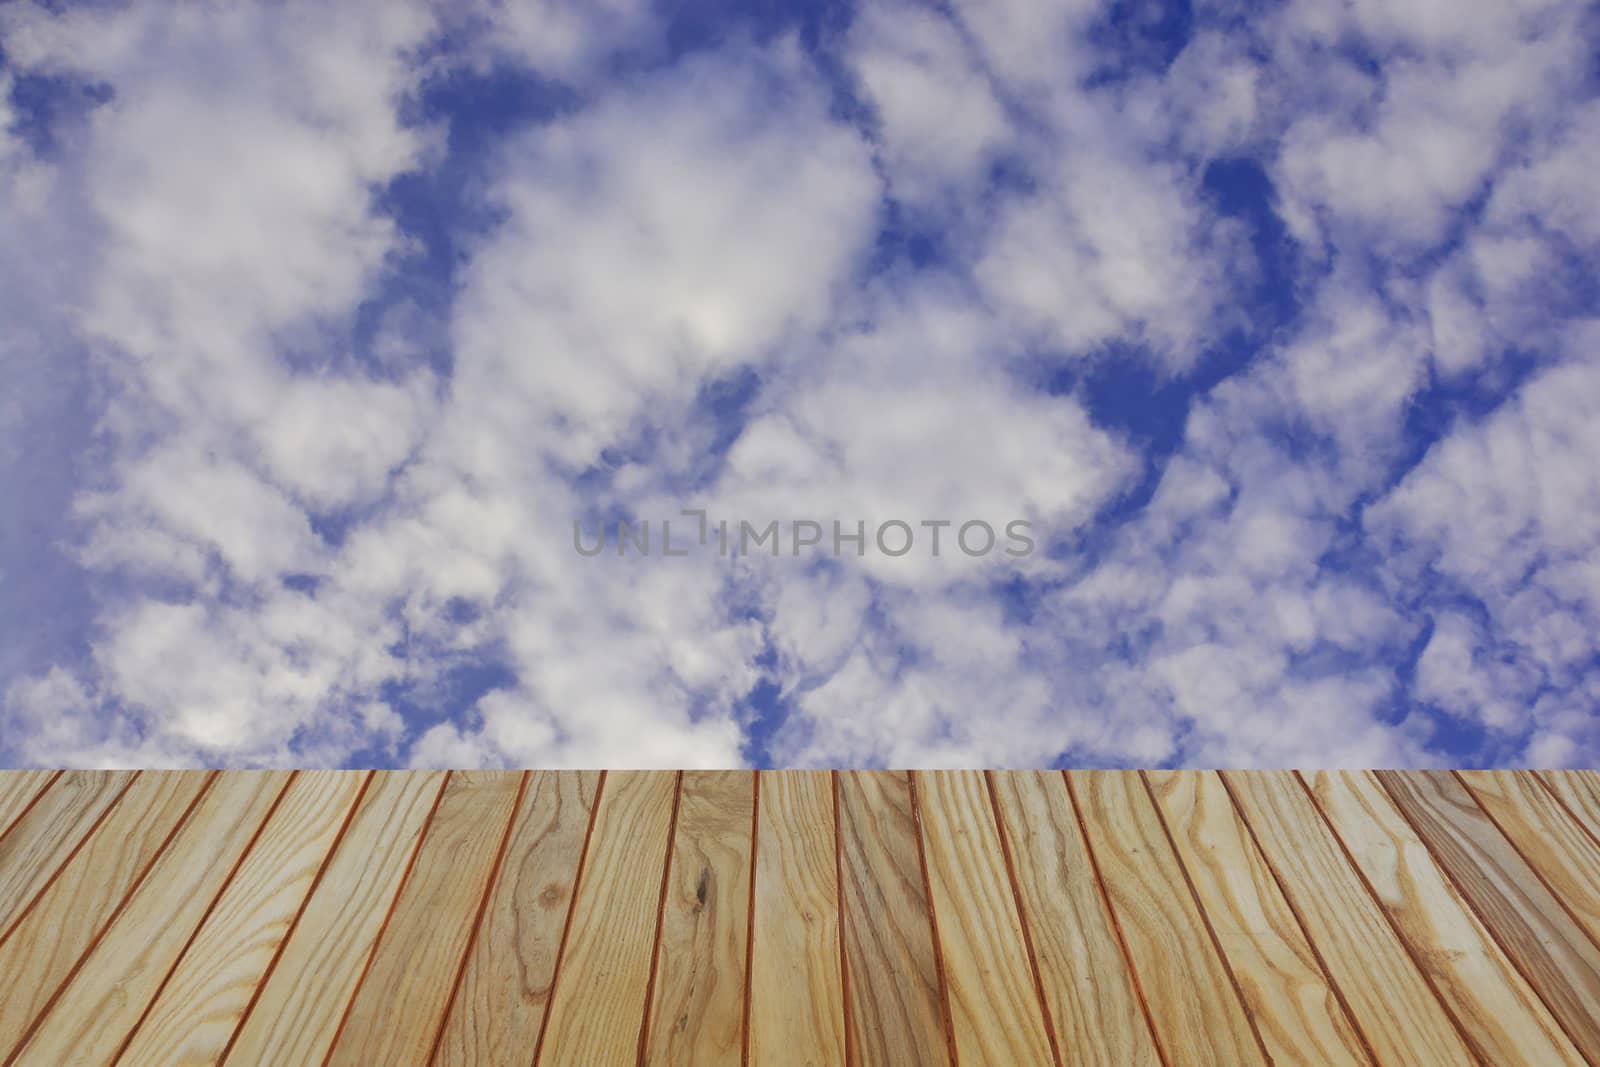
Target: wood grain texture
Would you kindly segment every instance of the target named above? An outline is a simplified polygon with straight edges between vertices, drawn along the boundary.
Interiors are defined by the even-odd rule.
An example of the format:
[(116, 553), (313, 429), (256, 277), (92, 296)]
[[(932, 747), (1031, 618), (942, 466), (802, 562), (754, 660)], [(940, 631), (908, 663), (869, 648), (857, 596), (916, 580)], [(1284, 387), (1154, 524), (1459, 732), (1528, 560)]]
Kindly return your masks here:
[(1019, 890), (1029, 921), (1044, 991), (1065, 1063), (1113, 1067), (1154, 1067), (1159, 1061), (1156, 1045), (1094, 873), (1065, 782), (1057, 771), (993, 772), (994, 791), (1012, 856)]
[(1590, 938), (1600, 942), (1600, 839), (1589, 834), (1571, 806), (1557, 794), (1546, 788), (1535, 773), (1527, 771), (1503, 772), (1461, 771), (1460, 778), (1503, 831), (1517, 843), (1518, 850), (1563, 903)]
[(1506, 835), (1517, 842), (1517, 849), (1566, 907), (1593, 941), (1600, 942), (1600, 835), (1592, 835), (1561, 792), (1552, 792), (1533, 771), (1462, 771), (1458, 775)]
[(1536, 776), (1547, 789), (1558, 798), (1568, 813), (1593, 839), (1600, 841), (1600, 773), (1592, 771), (1537, 771)]
[(865, 1066), (896, 1065), (936, 1067), (951, 1062), (939, 967), (907, 772), (853, 771), (839, 774), (839, 790), (843, 899), (842, 917), (846, 962), (851, 978), (846, 1016), (851, 1035), (855, 1063)]
[(138, 885), (214, 778), (208, 772), (144, 772), (131, 786), (100, 827), (24, 917), (0, 942), (0, 975), (5, 975), (5, 994), (0, 997), (0, 1063), (6, 1059), (56, 991), (118, 913), (129, 893)]
[(22, 905), (0, 931), (0, 1066), (193, 1064), (753, 1065), (855, 1067), (881, 1064), (1184, 1067), (1190, 1064), (1600, 1064), (1600, 777), (1587, 772), (624, 772), (76, 772), (0, 780), (21, 873), (0, 865)]
[(593, 833), (578, 888), (538, 1062), (551, 1067), (604, 1067), (636, 1061), (645, 1014), (665, 862), (672, 833), (678, 774), (659, 771), (610, 771), (596, 813)]
[(16, 820), (30, 807), (61, 772), (48, 770), (18, 770), (14, 771), (0, 771), (0, 838), (4, 837)]
[(239, 1029), (223, 1062), (241, 1065), (281, 1064), (290, 1067), (322, 1063), (330, 1050), (341, 1019), (373, 951), (379, 933), (400, 888), (447, 776), (444, 772), (396, 772), (376, 771), (343, 838)]
[(534, 771), (514, 820), (504, 860), (456, 993), (434, 1062), (439, 1067), (526, 1067), (544, 1019), (600, 777), (597, 772)]
[(828, 772), (812, 771), (761, 772), (749, 996), (749, 1062), (757, 1067), (834, 1067), (845, 1062), (842, 968), (838, 906), (837, 849), (832, 779)]
[(1473, 1064), (1477, 1062), (1335, 837), (1293, 772), (1222, 772), (1222, 777), (1312, 943), (1318, 948), (1332, 980), (1344, 995), (1353, 1019), (1382, 1064)]
[(0, 930), (6, 929), (40, 894), (135, 778), (137, 771), (67, 771), (19, 818), (0, 842)]
[(153, 1004), (120, 1058), (126, 1064), (200, 1065), (217, 1062), (331, 851), (368, 776), (365, 772), (313, 771), (300, 774)]
[(1032, 968), (984, 776), (979, 771), (932, 771), (913, 774), (921, 816), (932, 903), (940, 937), (957, 1054), (962, 1065), (1030, 1063), (1043, 1065), (1058, 1062), (1033, 976)]
[(1262, 1040), (1275, 1062), (1311, 1064), (1367, 1064), (1371, 1061), (1291, 908), (1233, 805), (1220, 778), (1214, 772), (1152, 771), (1146, 775), (1175, 847), (1232, 970)]
[(644, 1059), (649, 1064), (718, 1067), (738, 1067), (743, 1053), (743, 1011), (753, 835), (754, 773), (746, 771), (685, 771), (670, 868), (670, 881), (663, 912), (652, 1011)]
[(1368, 772), (1320, 772), (1308, 777), (1317, 800), (1440, 999), (1483, 1060), (1497, 1065), (1578, 1064), (1584, 1062), (1537, 997), (1507, 960), (1432, 859), (1427, 849)]
[(1234, 983), (1212, 940), (1148, 793), (1137, 776), (1115, 772), (1073, 772), (1067, 777), (1111, 908), (1117, 918), (1164, 1050), (1172, 1061), (1241, 1064), (1266, 1062)]
[(116, 919), (85, 958), (82, 965), (10, 1061), (19, 1067), (103, 1064), (113, 1061), (243, 858), (294, 776), (289, 772), (239, 772), (219, 777)]
[(451, 774), (403, 886), (326, 1062), (329, 1067), (353, 1067), (374, 1063), (423, 1063), (430, 1057), (495, 868), (525, 775), (517, 771), (456, 771)]
[(1600, 951), (1461, 783), (1451, 772), (1381, 772), (1377, 776), (1441, 867), (1515, 965), (1537, 991), (1575, 1044), (1593, 1062), (1600, 1062)]

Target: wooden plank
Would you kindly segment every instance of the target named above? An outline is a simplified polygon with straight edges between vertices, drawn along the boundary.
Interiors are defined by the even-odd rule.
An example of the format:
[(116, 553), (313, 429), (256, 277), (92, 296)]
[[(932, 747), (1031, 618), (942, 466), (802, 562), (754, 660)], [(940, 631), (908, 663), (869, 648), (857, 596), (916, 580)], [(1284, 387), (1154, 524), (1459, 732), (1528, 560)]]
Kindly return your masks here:
[(1496, 1064), (1581, 1064), (1583, 1060), (1530, 987), (1525, 983), (1432, 860), (1426, 848), (1369, 772), (1320, 773), (1311, 778), (1312, 789), (1321, 807), (1439, 997), (1484, 1062)]
[(1535, 773), (1528, 771), (1462, 771), (1459, 775), (1497, 824), (1517, 845), (1522, 855), (1566, 906), (1576, 921), (1593, 939), (1600, 940), (1600, 837), (1591, 836), (1566, 800), (1545, 787)]
[(218, 1062), (259, 983), (296, 918), (349, 817), (369, 774), (350, 771), (309, 771), (300, 774), (144, 1018), (120, 1059), (129, 1064), (200, 1065)]
[(0, 771), (0, 838), (4, 837), (15, 822), (34, 802), (41, 798), (43, 791), (63, 772), (48, 770), (18, 770), (14, 771)]
[(0, 975), (4, 975), (5, 992), (0, 998), (0, 1063), (9, 1055), (52, 996), (115, 917), (120, 906), (145, 875), (213, 779), (209, 772), (145, 772), (133, 783), (103, 823), (16, 927), (0, 943)]
[(985, 1064), (1059, 1064), (1039, 994), (983, 773), (976, 771), (933, 771), (913, 774), (924, 838), (932, 906), (939, 934), (957, 1056), (963, 1067)]
[(1382, 772), (1378, 777), (1439, 864), (1522, 974), (1529, 980), (1575, 1044), (1592, 1061), (1600, 1061), (1600, 951), (1456, 777), (1448, 772)]
[(865, 1066), (896, 1065), (936, 1067), (950, 1062), (948, 1022), (944, 1011), (942, 983), (908, 773), (887, 771), (852, 771), (839, 774), (839, 811), (845, 962), (851, 977), (846, 1015), (855, 1063)]
[(835, 1067), (846, 1062), (842, 959), (838, 915), (838, 859), (832, 777), (826, 772), (812, 771), (761, 772), (756, 853), (756, 871), (749, 990), (749, 1062), (756, 1067)]
[(236, 772), (221, 776), (189, 817), (170, 849), (165, 851), (116, 919), (10, 1061), (17, 1066), (111, 1063), (130, 1035), (146, 1007), (159, 990), (290, 783), (292, 772)]
[(685, 771), (674, 842), (670, 882), (663, 911), (652, 1011), (644, 1062), (692, 1067), (738, 1067), (743, 1053), (743, 1013), (753, 837), (754, 773), (743, 771)]
[(1155, 1067), (1160, 1061), (1148, 1022), (1094, 872), (1067, 787), (1057, 771), (994, 772), (990, 775), (1012, 858), (1019, 891), (1035, 947), (1043, 990), (1056, 1030), (1064, 1062), (1099, 1067)]
[(612, 771), (598, 805), (593, 832), (579, 884), (546, 1026), (535, 1062), (553, 1067), (597, 1067), (636, 1061), (639, 1054), (661, 904), (661, 892), (676, 808), (678, 775), (672, 772)]
[(1089, 847), (1145, 996), (1162, 1047), (1172, 1061), (1241, 1064), (1266, 1062), (1226, 963), (1218, 954), (1152, 801), (1138, 776), (1121, 772), (1093, 771), (1069, 773), (1068, 780)]
[(567, 920), (600, 779), (598, 772), (535, 771), (515, 817), (506, 856), (460, 982), (435, 1059), (435, 1067), (526, 1066), (547, 1009), (562, 936)]
[(1222, 772), (1223, 779), (1313, 945), (1317, 946), (1333, 982), (1343, 993), (1355, 1023), (1382, 1064), (1473, 1064), (1477, 1062), (1329, 828), (1299, 780), (1289, 771)]
[(1299, 923), (1215, 772), (1153, 771), (1146, 775), (1175, 847), (1236, 980), (1245, 1003), (1270, 1056), (1278, 1063), (1370, 1064), (1371, 1060)]
[(1565, 811), (1591, 839), (1600, 842), (1600, 773), (1589, 771), (1539, 771), (1533, 773), (1542, 785), (1557, 798)]
[(434, 771), (375, 772), (349, 826), (294, 929), (285, 943), (233, 1040), (224, 1062), (243, 1065), (281, 1064), (290, 1067), (322, 1063), (329, 1052), (341, 1020), (374, 949), (383, 924), (402, 885), (428, 821), (440, 797), (447, 773)]
[(498, 860), (525, 775), (517, 771), (456, 771), (451, 774), (413, 864), (327, 1060), (328, 1067), (382, 1063), (421, 1063), (429, 1060)]
[(0, 930), (8, 929), (46, 887), (83, 841), (98, 827), (99, 822), (134, 779), (138, 771), (68, 771), (62, 774), (26, 813), (20, 817), (0, 842)]
[[(152, 1063), (707, 1064), (974, 1064), (1397, 1063), (1600, 1064), (1589, 1043), (1600, 1011), (1600, 777), (1574, 772), (1329, 773), (1149, 772), (894, 773), (452, 774), (123, 772), (127, 786), (86, 831), (75, 817), (55, 823), (79, 838), (0, 935), (0, 1064)], [(45, 831), (46, 775), (13, 808), (33, 854), (58, 848)], [(613, 783), (632, 779), (627, 798), (614, 804)]]

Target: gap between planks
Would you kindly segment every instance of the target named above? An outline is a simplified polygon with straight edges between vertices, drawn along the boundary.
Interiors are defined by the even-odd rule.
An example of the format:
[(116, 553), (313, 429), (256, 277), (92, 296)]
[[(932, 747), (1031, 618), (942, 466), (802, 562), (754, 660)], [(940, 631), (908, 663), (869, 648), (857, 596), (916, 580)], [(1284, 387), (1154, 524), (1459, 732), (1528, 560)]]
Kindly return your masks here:
[[(1434, 978), (1418, 957), (1416, 948), (1404, 934), (1365, 871), (1356, 860), (1342, 834), (1301, 772), (1296, 770), (1291, 773), (1338, 845), (1346, 866), (1352, 870), (1415, 970), (1454, 1029), (1460, 1041), (1474, 1059), (1485, 1067), (1494, 1067), (1483, 1062), (1477, 1045), (1449, 1002), (1440, 992)], [(1400, 807), (1400, 817), (1421, 837), (1421, 833)]]
[(660, 964), (661, 941), (679, 818), (681, 809), (684, 771), (678, 770), (674, 780), (672, 808), (668, 823), (667, 837), (656, 911), (656, 916), (649, 970), (639, 1031), (636, 1062), (643, 1067), (647, 1054), (650, 1023)]
[(588, 859), (597, 815), (603, 802), (608, 772), (602, 769), (597, 780), (577, 869), (553, 969), (548, 1000), (534, 1048), (532, 1067), (536, 1067), (540, 1064), (552, 1012), (550, 1008), (555, 1002), (574, 915), (588, 865)]
[(1301, 932), (1344, 1016), (1349, 1022), (1361, 1044), (1363, 1053), (1373, 1067), (1380, 1067), (1377, 1054), (1357, 1015), (1351, 1007), (1344, 992), (1334, 976), (1298, 905), (1290, 893), (1277, 866), (1267, 852), (1225, 774), (1215, 772), (1229, 799), (1230, 804), (1272, 879)]
[(349, 994), (338, 1024), (332, 1034), (322, 1061), (323, 1067), (331, 1062), (362, 987), (377, 957), (378, 951), (410, 878), (454, 771), (445, 771), (416, 841), (413, 846), (404, 871), (390, 901), (360, 974)]
[(1060, 773), (1067, 789), (1069, 800), (1091, 867), (1101, 903), (1111, 923), (1142, 1014), (1163, 1067), (1173, 1067), (1155, 1022), (1118, 914), (1112, 906), (1096, 852), (1082, 813), (1081, 803), (1071, 777), (1065, 768)]
[(328, 851), (322, 859), (314, 876), (261, 976), (256, 982), (248, 1001), (217, 1060), (219, 1066), (226, 1063), (285, 951), (342, 843), (364, 800), (375, 778), (375, 772), (368, 771), (337, 831)]
[(512, 839), (533, 772), (524, 769), (512, 802), (511, 813), (500, 841), (495, 859), (488, 873), (472, 925), (455, 972), (450, 991), (440, 1014), (426, 1062), (430, 1064), (435, 1062), (450, 1019), (452, 1009), (457, 998), (475, 945), (482, 928), (487, 908), (501, 874), (509, 845)]
[(8, 1066), (19, 1056), (41, 1023), (61, 998), (106, 934), (121, 916), (152, 871), (208, 794), (221, 772), (213, 770), (209, 773), (203, 785), (189, 801), (180, 817), (167, 832), (160, 844), (143, 864), (117, 902), (80, 952), (76, 959), (57, 983), (52, 993), (34, 1014), (3, 1063)]

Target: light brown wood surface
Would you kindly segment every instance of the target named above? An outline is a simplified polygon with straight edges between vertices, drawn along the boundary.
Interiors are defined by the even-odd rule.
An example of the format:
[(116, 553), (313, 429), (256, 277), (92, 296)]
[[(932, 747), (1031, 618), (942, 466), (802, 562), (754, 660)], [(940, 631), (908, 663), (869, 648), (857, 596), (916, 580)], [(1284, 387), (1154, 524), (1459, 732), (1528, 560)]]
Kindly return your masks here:
[(1160, 1061), (1144, 1007), (1101, 890), (1063, 776), (1057, 771), (992, 772), (991, 778), (1013, 860), (1019, 894), (1029, 920), (1045, 997), (1056, 1030), (1063, 1062), (1104, 1067), (1152, 1067)]
[(557, 979), (537, 1062), (565, 1067), (604, 1067), (636, 1061), (647, 1011), (663, 879), (678, 806), (679, 774), (660, 771), (611, 771), (596, 812), (593, 834), (579, 881)]
[(292, 781), (292, 772), (246, 772), (219, 778), (132, 896), (124, 909), (85, 958), (75, 979), (63, 988), (9, 1063), (20, 1065), (95, 1064), (115, 1059), (200, 925)]
[(364, 772), (312, 771), (299, 774), (266, 828), (145, 1015), (121, 1058), (128, 1064), (158, 1063), (175, 1067), (215, 1063), (219, 1059), (278, 948), (307, 897), (370, 775)]
[(358, 1067), (375, 1062), (422, 1062), (431, 1056), (455, 983), (455, 977), (468, 948), (486, 891), (494, 873), (526, 775), (507, 771), (454, 771), (450, 775), (415, 858), (327, 1060), (328, 1067)]
[(64, 772), (43, 770), (29, 770), (0, 773), (0, 841), (5, 836), (13, 824), (41, 795), (54, 780)]
[(265, 978), (221, 1062), (239, 1065), (275, 1064), (292, 1067), (324, 1061), (379, 938), (383, 923), (406, 875), (445, 784), (445, 772), (375, 772), (331, 860)]
[(1136, 970), (1144, 977), (1143, 988), (1163, 1048), (1173, 1061), (1240, 1064), (1264, 1064), (1265, 1057), (1225, 959), (1219, 953), (1205, 918), (1188, 887), (1181, 862), (1166, 837), (1158, 813), (1139, 775), (1092, 771), (1069, 773), (1068, 781), (1082, 817), (1089, 848)]
[(1442, 870), (1473, 909), (1519, 971), (1538, 988), (1553, 1015), (1590, 1062), (1600, 1062), (1600, 949), (1580, 928), (1562, 901), (1555, 896), (1454, 774), (1444, 771), (1426, 771), (1404, 774), (1385, 771), (1377, 774), (1398, 808), (1414, 828)]
[(1498, 1065), (1581, 1064), (1582, 1059), (1531, 988), (1521, 978), (1433, 860), (1418, 835), (1402, 817), (1376, 779), (1366, 772), (1322, 772), (1307, 776), (1322, 812), (1347, 846), (1357, 866), (1458, 1028), (1484, 1061)]
[[(1600, 941), (1600, 839), (1592, 835), (1563, 791), (1549, 789), (1540, 776), (1530, 771), (1510, 772), (1462, 771), (1460, 777), (1485, 810), (1518, 845), (1521, 854), (1559, 898), (1590, 938)], [(1571, 776), (1559, 776), (1571, 783)]]
[(1369, 1064), (1370, 1058), (1297, 919), (1216, 774), (1154, 770), (1146, 776), (1180, 858), (1235, 977), (1264, 1045), (1275, 1062), (1310, 1064)]
[(0, 841), (0, 930), (10, 925), (45, 887), (135, 779), (137, 772), (104, 772), (68, 771), (62, 774), (16, 821)]
[(1017, 907), (984, 775), (979, 771), (932, 771), (913, 774), (925, 842), (933, 914), (939, 930), (957, 1056), (964, 1065), (1027, 1063), (1060, 1063), (1036, 983), (1028, 942)]
[(1600, 772), (1584, 771), (1540, 771), (1531, 773), (1559, 800), (1564, 811), (1581, 829), (1595, 840), (1600, 841)]
[(845, 1034), (839, 916), (838, 862), (833, 781), (827, 772), (785, 771), (761, 774), (749, 992), (749, 1062), (760, 1067), (827, 1067), (845, 1062)]
[(554, 772), (132, 772), (0, 773), (0, 879), (13, 903), (0, 933), (0, 1066), (31, 1065), (540, 1065), (1029, 1065), (1444, 1064), (1600, 1064), (1595, 1041), (1600, 1009), (1600, 778), (1588, 772)]
[(950, 1063), (948, 1022), (940, 966), (929, 907), (917, 818), (912, 806), (909, 774), (889, 771), (847, 771), (838, 776), (845, 961), (851, 975), (847, 1016), (854, 1062), (865, 1067), (895, 1065), (939, 1067)]
[(523, 795), (500, 871), (456, 993), (434, 1062), (447, 1067), (526, 1067), (547, 1010), (559, 952), (601, 778), (601, 773), (534, 771)]
[(0, 997), (0, 1063), (6, 1060), (53, 995), (75, 972), (80, 960), (119, 913), (123, 905), (215, 778), (205, 772), (145, 772), (131, 787), (85, 847), (76, 854), (28, 912), (0, 937), (0, 974), (5, 977), (6, 994)]
[(1477, 1061), (1358, 872), (1349, 862), (1340, 840), (1321, 817), (1301, 780), (1292, 772), (1269, 771), (1249, 773), (1229, 772), (1221, 775), (1308, 936), (1322, 956), (1333, 984), (1342, 991), (1354, 1022), (1381, 1064), (1473, 1064)]
[(644, 1058), (645, 1064), (690, 1067), (738, 1067), (743, 1053), (744, 1010), (743, 991), (746, 966), (755, 793), (755, 774), (741, 771), (685, 771), (660, 932), (651, 1019)]

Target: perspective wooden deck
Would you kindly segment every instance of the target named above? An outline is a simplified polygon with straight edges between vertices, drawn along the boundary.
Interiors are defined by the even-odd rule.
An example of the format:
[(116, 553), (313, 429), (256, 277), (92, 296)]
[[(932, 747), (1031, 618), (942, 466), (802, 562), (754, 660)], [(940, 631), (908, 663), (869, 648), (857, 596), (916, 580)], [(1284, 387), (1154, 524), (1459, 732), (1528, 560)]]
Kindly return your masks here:
[(360, 1064), (543, 1065), (995, 1065), (1600, 1064), (1600, 776), (1592, 772), (140, 772), (0, 772), (0, 1065)]

